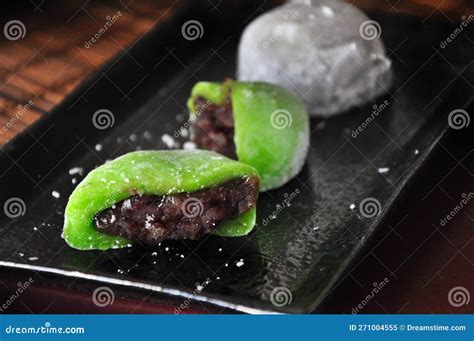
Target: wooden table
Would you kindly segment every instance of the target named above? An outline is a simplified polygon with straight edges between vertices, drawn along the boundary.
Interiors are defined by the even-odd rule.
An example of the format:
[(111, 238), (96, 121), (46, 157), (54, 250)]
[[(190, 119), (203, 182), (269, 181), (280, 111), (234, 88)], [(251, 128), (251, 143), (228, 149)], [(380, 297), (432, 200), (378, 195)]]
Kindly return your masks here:
[[(440, 219), (451, 211), (462, 200), (461, 193), (473, 193), (474, 156), (472, 148), (472, 130), (458, 131), (438, 145), (436, 154), (426, 167), (430, 169), (429, 176), (417, 179), (416, 184), (405, 194), (405, 204), (396, 212), (392, 212), (385, 226), (367, 249), (367, 252), (333, 290), (320, 311), (330, 313), (351, 313), (364, 301), (361, 313), (473, 313), (474, 302), (456, 308), (448, 302), (448, 293), (453, 287), (462, 286), (474, 296), (474, 245), (473, 241), (474, 200), (470, 201), (448, 224), (440, 227)], [(63, 2), (61, 6), (32, 3), (25, 7), (13, 10), (11, 18), (20, 18), (26, 25), (25, 38), (15, 41), (1, 40), (0, 47), (0, 126), (9, 128), (0, 130), (0, 145), (5, 143), (53, 108), (90, 73), (145, 32), (155, 23), (170, 15), (180, 4), (176, 1), (135, 1), (129, 3), (117, 1), (78, 3), (73, 1)], [(173, 307), (159, 306), (145, 301), (117, 299), (113, 305), (106, 308), (93, 306), (90, 295), (57, 288), (46, 288), (38, 284), (31, 287), (9, 308), (8, 312), (110, 312), (157, 312), (172, 313)], [(414, 0), (410, 1), (388, 0), (356, 0), (356, 4), (365, 9), (413, 13), (422, 17), (441, 16), (449, 20), (459, 20), (460, 14), (474, 14), (474, 5), (462, 0)], [(0, 302), (5, 301), (17, 287), (19, 275), (18, 271), (0, 270)], [(119, 11), (123, 14), (120, 19), (110, 27), (97, 43), (87, 46), (87, 42), (102, 26), (107, 16), (112, 16)], [(385, 277), (389, 282), (385, 289), (367, 302), (366, 297), (372, 290), (374, 281), (381, 282)], [(31, 101), (33, 106), (19, 115), (20, 108)]]

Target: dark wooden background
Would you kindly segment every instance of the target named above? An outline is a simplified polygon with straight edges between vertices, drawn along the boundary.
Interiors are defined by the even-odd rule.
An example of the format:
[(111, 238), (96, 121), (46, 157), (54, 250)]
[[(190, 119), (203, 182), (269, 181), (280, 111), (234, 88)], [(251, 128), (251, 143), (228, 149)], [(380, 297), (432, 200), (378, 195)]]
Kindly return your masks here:
[[(7, 124), (17, 113), (19, 107), (32, 100), (34, 104), (33, 109), (27, 111), (5, 132), (0, 132), (0, 146), (27, 127), (56, 105), (90, 73), (149, 29), (152, 25), (168, 16), (180, 5), (180, 1), (164, 0), (160, 1), (140, 0), (98, 1), (93, 2), (75, 1), (61, 1), (59, 6), (34, 5), (34, 2), (13, 10), (19, 12), (26, 25), (26, 34), (23, 40), (11, 41), (2, 38), (0, 45), (0, 126)], [(474, 4), (467, 0), (354, 0), (355, 4), (366, 10), (376, 10), (417, 14), (425, 18), (432, 16), (442, 16), (449, 20), (459, 20), (462, 14), (473, 13)], [(106, 32), (105, 37), (86, 49), (84, 43), (94, 34), (103, 23), (105, 17), (120, 10), (124, 15)], [(64, 16), (69, 18), (64, 23)]]
[[(474, 295), (474, 219), (474, 202), (472, 202), (443, 229), (433, 227), (433, 217), (440, 212), (447, 212), (459, 202), (459, 194), (473, 191), (474, 160), (471, 130), (458, 133), (439, 145), (435, 156), (426, 167), (430, 169), (429, 175), (419, 178), (406, 195), (406, 205), (393, 214), (357, 265), (336, 287), (320, 312), (348, 313), (371, 291), (373, 280), (389, 272), (391, 284), (364, 308), (363, 313), (474, 313), (473, 302), (457, 309), (448, 303), (447, 296), (450, 289), (456, 286), (464, 286)], [(10, 41), (2, 38), (0, 42), (0, 126), (9, 125), (9, 130), (0, 132), (0, 146), (8, 141), (54, 107), (85, 78), (116, 53), (122, 50), (156, 23), (170, 15), (180, 6), (181, 1), (134, 0), (126, 1), (63, 1), (60, 6), (35, 5), (33, 1), (24, 6), (8, 8), (12, 12), (4, 20), (19, 16), (26, 25), (26, 35), (22, 40)], [(20, 299), (10, 306), (8, 312), (54, 313), (59, 312), (173, 312), (172, 307), (153, 304), (146, 300), (128, 300), (117, 297), (114, 304), (106, 308), (98, 308), (92, 304), (90, 293), (81, 293), (61, 288), (47, 288), (38, 283), (25, 292)], [(425, 18), (436, 16), (444, 20), (459, 21), (462, 15), (474, 14), (474, 4), (470, 0), (353, 0), (355, 4), (366, 10), (377, 10), (395, 13), (410, 13)], [(17, 287), (18, 278), (25, 278), (18, 271), (2, 269), (0, 273), (0, 302), (4, 302)], [(105, 17), (119, 11), (124, 14), (100, 40), (88, 49), (83, 45), (103, 24)], [(19, 117), (17, 110), (31, 100), (34, 106)], [(210, 307), (198, 306), (196, 310), (217, 312)]]

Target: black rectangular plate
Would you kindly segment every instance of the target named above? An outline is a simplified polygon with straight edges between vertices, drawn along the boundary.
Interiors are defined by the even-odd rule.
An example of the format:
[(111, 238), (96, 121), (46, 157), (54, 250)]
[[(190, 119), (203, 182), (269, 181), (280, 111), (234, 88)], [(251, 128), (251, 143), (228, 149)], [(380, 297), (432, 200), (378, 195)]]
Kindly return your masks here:
[[(258, 226), (248, 237), (224, 238), (213, 236), (192, 242), (167, 242), (156, 248), (147, 249), (135, 247), (121, 250), (81, 252), (68, 247), (60, 237), (67, 198), (74, 188), (69, 169), (82, 166), (86, 172), (108, 160), (135, 149), (165, 149), (162, 134), (171, 135), (186, 123), (186, 100), (194, 83), (200, 80), (221, 80), (235, 75), (235, 58), (239, 35), (252, 16), (261, 13), (266, 7), (255, 8), (253, 2), (224, 2), (216, 10), (206, 2), (193, 1), (165, 22), (160, 24), (115, 58), (30, 129), (3, 147), (0, 153), (0, 202), (3, 206), (10, 198), (20, 198), (25, 204), (24, 214), (12, 219), (0, 211), (0, 265), (120, 285), (132, 296), (137, 288), (169, 295), (185, 297), (245, 312), (310, 312), (323, 300), (341, 275), (362, 249), (389, 210), (397, 203), (396, 199), (448, 128), (447, 114), (466, 105), (471, 89), (465, 80), (472, 79), (472, 50), (464, 46), (465, 39), (460, 37), (444, 50), (439, 50), (439, 43), (452, 32), (455, 25), (430, 20), (423, 22), (405, 15), (371, 14), (382, 26), (382, 36), (394, 65), (395, 83), (389, 94), (364, 107), (324, 122), (312, 120), (311, 150), (306, 165), (298, 177), (280, 189), (263, 194), (258, 203)], [(182, 24), (189, 20), (198, 20), (204, 28), (202, 37), (192, 41), (184, 39), (181, 32)], [(99, 109), (111, 110), (114, 118), (114, 127), (102, 130), (94, 128), (92, 116)], [(389, 100), (389, 106), (354, 139), (351, 133), (371, 115), (374, 104), (380, 104)], [(367, 198), (375, 198), (380, 204), (380, 213), (372, 218), (362, 216), (358, 206)], [(271, 303), (270, 295), (286, 287), (291, 293), (291, 302), (280, 307)], [(195, 291), (197, 284), (207, 280), (211, 282), (199, 293)], [(380, 167), (389, 167), (389, 173), (378, 173)], [(60, 198), (53, 198), (52, 191), (60, 192)], [(99, 152), (95, 148), (96, 143), (103, 147)]]

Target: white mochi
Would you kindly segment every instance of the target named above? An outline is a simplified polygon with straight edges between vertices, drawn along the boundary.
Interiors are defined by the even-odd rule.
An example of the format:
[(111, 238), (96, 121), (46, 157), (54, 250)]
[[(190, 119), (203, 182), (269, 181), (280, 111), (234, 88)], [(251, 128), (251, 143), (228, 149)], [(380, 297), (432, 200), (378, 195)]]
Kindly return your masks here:
[(361, 11), (349, 3), (337, 0), (296, 0), (278, 7), (262, 15), (249, 24), (241, 38), (238, 55), (238, 79), (245, 81), (264, 81), (281, 85), (287, 88), (303, 101), (311, 115), (325, 117), (343, 112), (354, 106), (363, 104), (383, 93), (390, 87), (392, 79), (391, 62), (386, 56), (384, 46), (380, 38), (381, 31), (378, 23), (371, 20)]

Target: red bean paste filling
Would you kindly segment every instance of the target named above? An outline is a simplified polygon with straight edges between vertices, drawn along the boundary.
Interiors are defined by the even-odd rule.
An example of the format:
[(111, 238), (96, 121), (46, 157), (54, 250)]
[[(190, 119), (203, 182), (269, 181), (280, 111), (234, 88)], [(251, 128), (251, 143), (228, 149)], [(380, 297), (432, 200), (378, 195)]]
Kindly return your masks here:
[(259, 185), (259, 178), (252, 177), (230, 181), (218, 186), (194, 192), (160, 196), (148, 195), (135, 195), (114, 205), (94, 217), (94, 226), (99, 232), (110, 235), (121, 236), (147, 244), (154, 245), (163, 240), (170, 239), (198, 239), (203, 235), (211, 232), (228, 219), (235, 218), (255, 207), (256, 203)]
[(193, 132), (192, 141), (200, 148), (214, 151), (233, 159), (237, 159), (236, 149), (234, 141), (234, 124), (231, 100), (228, 98), (221, 104), (217, 105), (211, 103), (203, 97), (197, 97), (194, 102), (195, 106), (196, 119), (193, 124)]

